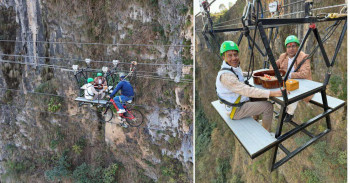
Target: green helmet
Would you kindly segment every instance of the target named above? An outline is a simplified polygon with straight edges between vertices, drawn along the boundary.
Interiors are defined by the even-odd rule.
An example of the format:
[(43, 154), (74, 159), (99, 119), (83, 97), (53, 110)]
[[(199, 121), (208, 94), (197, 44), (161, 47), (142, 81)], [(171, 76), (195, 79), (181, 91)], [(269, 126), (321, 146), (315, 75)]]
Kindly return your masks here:
[(89, 83), (95, 80), (92, 78), (88, 78), (87, 81)]
[(97, 73), (98, 78), (100, 76), (102, 76), (102, 73)]
[(285, 41), (285, 46), (286, 48), (287, 44), (294, 42), (298, 44), (299, 47), (300, 43), (298, 39), (295, 35), (291, 35), (287, 37)]
[(224, 41), (221, 46), (220, 49), (220, 56), (222, 56), (224, 52), (231, 50), (236, 50), (238, 53), (239, 51), (238, 45), (234, 42), (232, 41)]

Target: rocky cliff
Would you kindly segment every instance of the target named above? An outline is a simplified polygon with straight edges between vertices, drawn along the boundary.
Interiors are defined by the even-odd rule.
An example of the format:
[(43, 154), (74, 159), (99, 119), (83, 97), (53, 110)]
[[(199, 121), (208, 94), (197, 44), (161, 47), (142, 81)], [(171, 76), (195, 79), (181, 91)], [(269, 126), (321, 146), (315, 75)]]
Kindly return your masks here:
[[(1, 68), (0, 75), (0, 169), (1, 182), (46, 182), (50, 181), (77, 182), (157, 182), (192, 182), (192, 105), (193, 101), (192, 84), (187, 82), (192, 78), (193, 68), (182, 64), (192, 65), (191, 43), (193, 37), (192, 26), (192, 2), (183, 0), (117, 1), (98, 1), (94, 0), (82, 1), (0, 0), (0, 39), (17, 41), (0, 41)], [(143, 125), (138, 128), (123, 128), (118, 125), (119, 121), (115, 119), (110, 123), (101, 123), (102, 117), (96, 108), (87, 105), (79, 107), (74, 100), (79, 92), (73, 73), (68, 71), (74, 64), (78, 64), (80, 68), (85, 67), (84, 58), (89, 58), (93, 61), (110, 61), (110, 63), (92, 62), (91, 67), (98, 70), (105, 66), (111, 67), (111, 61), (115, 59), (128, 63), (133, 60), (144, 63), (137, 66), (138, 76), (132, 82), (136, 90), (135, 104), (139, 105), (145, 117)], [(128, 64), (123, 64), (120, 69), (128, 70)], [(98, 44), (79, 44), (81, 43), (100, 43)]]
[[(196, 19), (196, 102), (196, 173), (196, 181), (201, 182), (346, 182), (346, 143), (346, 111), (347, 105), (331, 115), (332, 131), (324, 137), (293, 158), (273, 172), (269, 172), (271, 150), (264, 154), (252, 160), (216, 111), (211, 105), (212, 101), (217, 100), (215, 89), (215, 78), (222, 62), (213, 51), (206, 46), (204, 38), (197, 30), (201, 30), (203, 26), (202, 19), (199, 15)], [(346, 48), (347, 44), (346, 35), (337, 58), (327, 90), (327, 94), (347, 101), (347, 73), (346, 69), (347, 61), (347, 53)], [(283, 44), (286, 37), (291, 34), (296, 34), (301, 40), (309, 25), (292, 25), (279, 28), (277, 38), (271, 42), (273, 53), (276, 58), (285, 51)], [(238, 0), (236, 4), (226, 12), (219, 14), (213, 15), (214, 24), (242, 17), (241, 16), (246, 2)], [(322, 112), (319, 107), (300, 102), (295, 114), (294, 120), (301, 123)], [(323, 82), (326, 71), (326, 66), (319, 50), (311, 59), (312, 75), (313, 80)], [(247, 45), (247, 39), (243, 38), (240, 47), (240, 58), (242, 70), (247, 70), (249, 66), (250, 51)], [(326, 43), (325, 47), (329, 58), (332, 58), (341, 31), (342, 23)], [(286, 146), (293, 150), (310, 138), (300, 133), (286, 141)], [(238, 41), (239, 33), (216, 34), (219, 43), (225, 40)], [(343, 1), (315, 1), (315, 8), (345, 3)], [(267, 59), (255, 51), (255, 70), (263, 67), (263, 61)], [(325, 120), (322, 120), (312, 127), (306, 128), (313, 132), (319, 132), (325, 130)], [(316, 44), (314, 36), (310, 35), (304, 50), (307, 54)], [(325, 36), (325, 28), (333, 24), (333, 22), (316, 23), (322, 37)], [(304, 8), (299, 3), (288, 8), (285, 13), (296, 12)], [(340, 8), (317, 10), (315, 13), (324, 13), (339, 12)], [(282, 133), (293, 128), (288, 125), (284, 125)], [(237, 21), (225, 23), (221, 25), (240, 23)], [(259, 46), (262, 47), (261, 39), (256, 39)], [(297, 1), (284, 1), (284, 4), (292, 3)], [(276, 129), (276, 119), (273, 123), (273, 129)], [(284, 157), (283, 152), (277, 158)], [(232, 25), (226, 28), (238, 27)], [(267, 3), (262, 6), (267, 8)], [(216, 47), (215, 52), (220, 52)], [(293, 18), (299, 17), (293, 14)], [(252, 36), (254, 31), (250, 31)]]

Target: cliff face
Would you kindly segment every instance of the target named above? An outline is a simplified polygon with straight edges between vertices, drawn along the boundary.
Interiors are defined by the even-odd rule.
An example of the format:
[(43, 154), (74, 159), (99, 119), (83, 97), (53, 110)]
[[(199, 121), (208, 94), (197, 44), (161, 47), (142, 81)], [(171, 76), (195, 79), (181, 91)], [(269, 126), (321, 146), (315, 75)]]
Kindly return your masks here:
[[(206, 46), (204, 38), (200, 33), (196, 32), (196, 103), (196, 181), (201, 182), (344, 182), (346, 178), (346, 106), (337, 111), (331, 115), (332, 131), (323, 138), (306, 149), (273, 172), (269, 173), (271, 150), (257, 158), (252, 160), (216, 111), (211, 105), (212, 101), (217, 100), (215, 89), (215, 82), (216, 76), (222, 62), (213, 51)], [(327, 94), (346, 101), (347, 97), (346, 93), (347, 73), (346, 69), (347, 61), (347, 53), (346, 48), (347, 44), (346, 35), (337, 58), (327, 90)], [(301, 40), (309, 25), (291, 25), (279, 28), (278, 36), (271, 44), (275, 58), (285, 51), (283, 44), (286, 37), (291, 34), (297, 35)], [(305, 122), (316, 115), (323, 113), (320, 108), (300, 101), (293, 119), (299, 123)], [(311, 59), (312, 75), (313, 80), (323, 82), (326, 71), (326, 67), (319, 49)], [(238, 0), (236, 4), (224, 14), (214, 17), (214, 24), (234, 19), (241, 17), (245, 2)], [(250, 51), (247, 45), (247, 39), (244, 37), (240, 45), (240, 59), (242, 69), (246, 71), (249, 66)], [(342, 23), (325, 44), (326, 51), (331, 60), (341, 31)], [(286, 141), (285, 146), (293, 150), (310, 138), (300, 133)], [(238, 41), (239, 33), (216, 34), (219, 45), (225, 40)], [(306, 128), (315, 133), (325, 130), (325, 120), (321, 120), (312, 127)], [(309, 53), (316, 44), (315, 37), (311, 34), (303, 52)], [(255, 70), (263, 67), (263, 61), (267, 59), (255, 51)], [(344, 3), (343, 1), (324, 1), (315, 3), (315, 8)], [(321, 38), (326, 34), (325, 28), (329, 26), (334, 22), (316, 23), (321, 35)], [(196, 19), (196, 31), (203, 29), (202, 19), (199, 15)], [(290, 7), (287, 12), (297, 12), (303, 6), (299, 5)], [(314, 13), (324, 13), (339, 12), (339, 9), (329, 9), (320, 11)], [(292, 129), (291, 125), (284, 125), (282, 133)], [(258, 46), (263, 47), (260, 39), (257, 39)], [(276, 120), (274, 120), (272, 129), (276, 129)], [(285, 157), (282, 152), (277, 158)], [(223, 25), (238, 23), (238, 22), (229, 22)], [(284, 1), (285, 5), (293, 1)], [(254, 31), (250, 31), (253, 36)], [(218, 49), (214, 50), (219, 53)]]
[[(82, 181), (84, 176), (91, 181), (98, 181), (139, 182), (168, 181), (188, 182), (192, 180), (192, 83), (183, 83), (183, 79), (192, 79), (192, 67), (182, 67), (182, 63), (192, 65), (191, 47), (165, 46), (160, 45), (191, 45), (193, 35), (192, 28), (192, 3), (184, 0), (168, 1), (141, 1), (137, 0), (127, 1), (78, 1), (42, 1), (10, 0), (0, 2), (0, 40), (14, 40), (18, 42), (0, 42), (0, 54), (2, 59), (11, 62), (19, 62), (23, 64), (1, 63), (0, 80), (0, 88), (7, 88), (12, 90), (0, 89), (0, 176), (4, 182), (44, 182), (61, 179), (66, 182)], [(140, 109), (146, 118), (142, 127), (125, 129), (115, 124), (120, 122), (116, 119), (106, 124), (101, 123), (102, 117), (95, 107), (86, 106), (78, 107), (74, 99), (79, 93), (73, 73), (63, 69), (46, 67), (42, 64), (54, 65), (70, 69), (73, 64), (77, 64), (81, 67), (86, 67), (85, 63), (78, 61), (86, 58), (109, 61), (116, 59), (126, 63), (136, 59), (139, 63), (160, 64), (156, 65), (139, 64), (136, 69), (141, 76), (132, 81), (136, 91), (135, 104), (142, 105)], [(96, 69), (113, 65), (95, 62), (90, 65)], [(79, 42), (103, 43), (98, 45), (92, 44), (79, 44)], [(151, 72), (156, 79), (144, 77)], [(156, 45), (160, 46), (133, 46), (133, 44)], [(114, 46), (109, 44), (129, 44), (128, 46)], [(129, 65), (123, 64), (121, 70), (127, 70)], [(43, 95), (38, 93), (48, 93), (52, 95)], [(66, 59), (52, 59), (53, 57)], [(162, 77), (170, 80), (158, 79)], [(62, 44), (56, 42), (67, 42)]]

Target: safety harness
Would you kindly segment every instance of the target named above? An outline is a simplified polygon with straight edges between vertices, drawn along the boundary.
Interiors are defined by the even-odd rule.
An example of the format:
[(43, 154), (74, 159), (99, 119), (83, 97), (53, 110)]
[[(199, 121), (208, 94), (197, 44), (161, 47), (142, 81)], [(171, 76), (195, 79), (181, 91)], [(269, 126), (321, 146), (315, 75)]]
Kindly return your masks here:
[[(219, 96), (217, 93), (218, 98), (222, 104), (223, 102), (224, 104), (232, 107), (232, 109), (230, 115), (230, 119), (233, 119), (236, 111), (238, 107), (244, 106), (242, 105), (247, 101), (243, 102), (240, 102), (241, 96), (240, 94), (239, 96), (234, 103), (231, 103), (219, 97)], [(234, 72), (232, 68), (228, 69), (230, 68), (223, 68), (219, 71), (226, 70), (230, 71), (239, 79), (238, 75)]]

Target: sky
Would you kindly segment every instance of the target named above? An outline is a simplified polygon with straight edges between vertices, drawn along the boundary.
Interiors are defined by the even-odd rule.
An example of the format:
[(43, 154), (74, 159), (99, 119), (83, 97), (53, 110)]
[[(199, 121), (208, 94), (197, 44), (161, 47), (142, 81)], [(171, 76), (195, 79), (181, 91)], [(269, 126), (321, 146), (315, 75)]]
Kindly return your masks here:
[[(233, 2), (235, 4), (237, 0), (216, 0), (210, 7), (210, 11), (211, 13), (215, 13), (220, 11), (219, 9), (219, 5), (222, 4), (224, 4), (228, 9), (229, 2)], [(200, 2), (202, 2), (202, 0), (194, 0), (194, 12), (195, 16), (199, 11), (200, 13)], [(208, 0), (209, 3), (213, 1), (214, 0)]]

